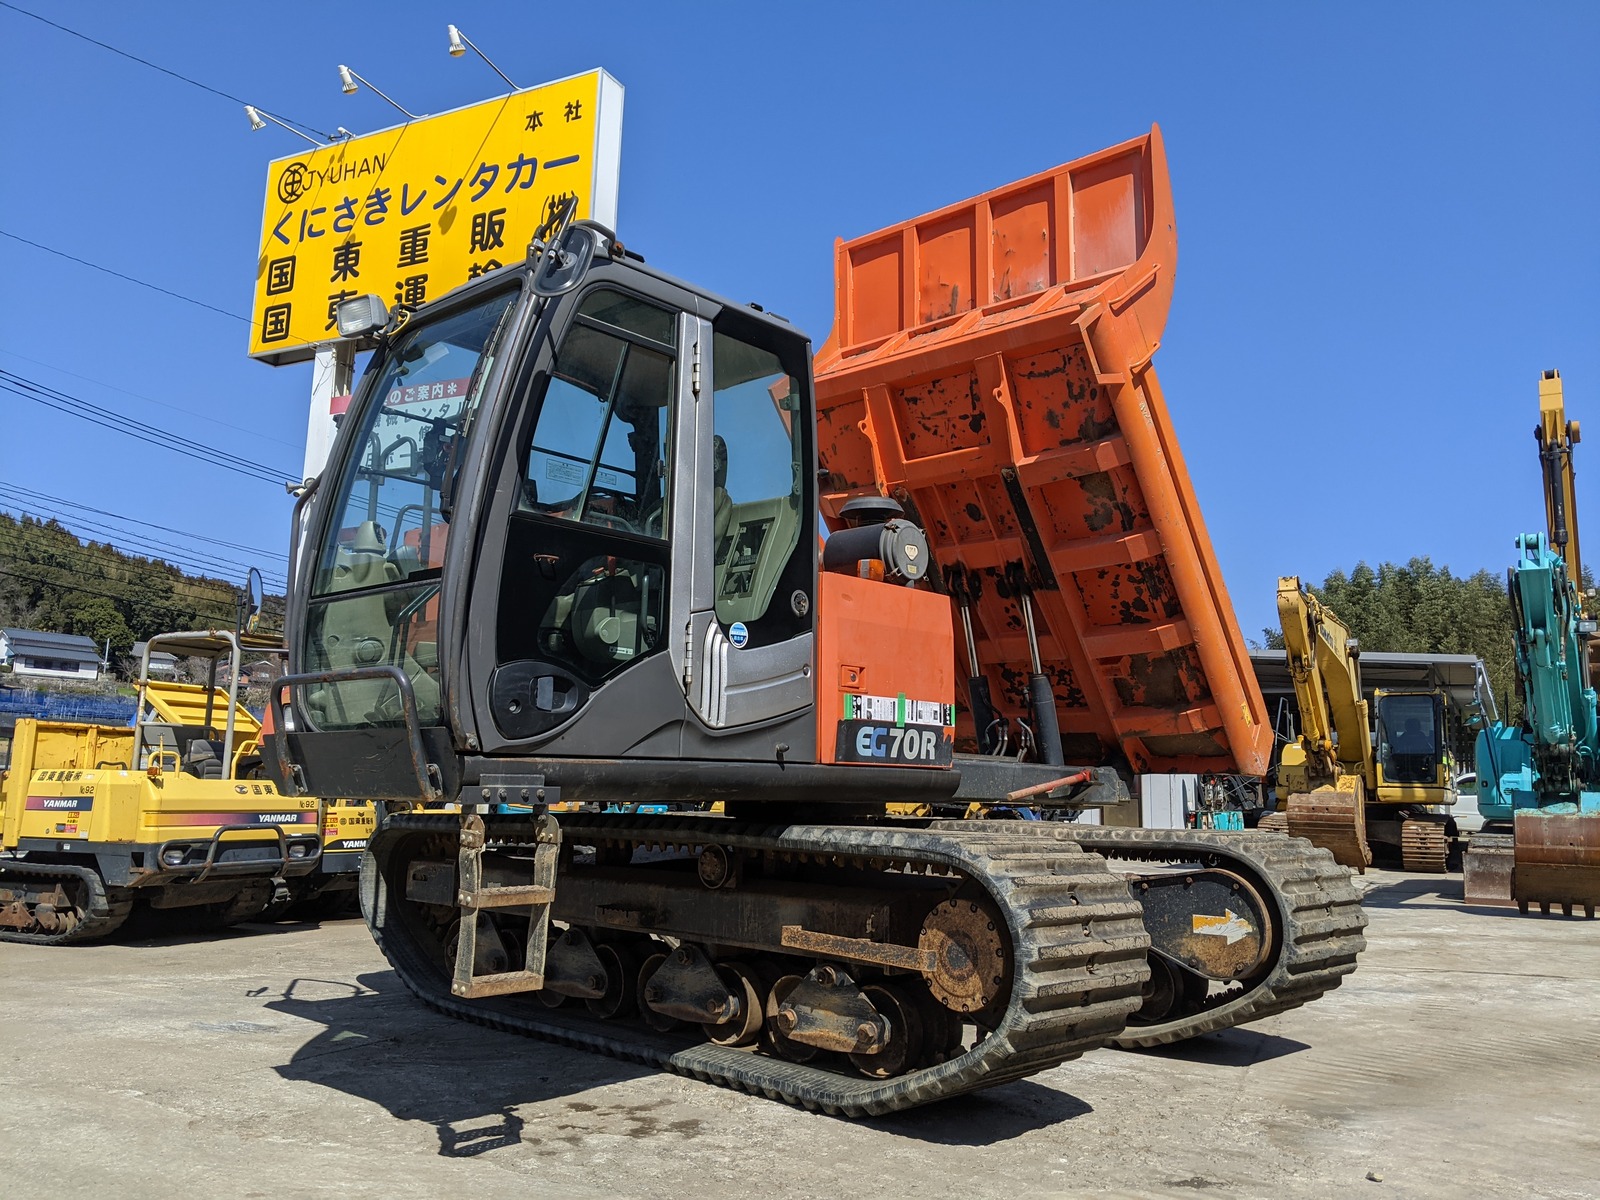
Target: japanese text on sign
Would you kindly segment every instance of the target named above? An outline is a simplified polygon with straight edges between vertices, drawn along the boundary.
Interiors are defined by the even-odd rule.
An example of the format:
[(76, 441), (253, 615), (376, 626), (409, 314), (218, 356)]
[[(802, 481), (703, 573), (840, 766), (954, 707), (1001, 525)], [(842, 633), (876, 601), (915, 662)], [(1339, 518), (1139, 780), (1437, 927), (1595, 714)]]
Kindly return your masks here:
[(312, 358), (314, 346), (334, 341), (337, 304), (359, 295), (376, 292), (388, 306), (416, 307), (473, 278), (523, 258), (535, 228), (570, 197), (577, 197), (577, 215), (615, 226), (623, 88), (604, 71), (594, 71), (269, 163), (254, 302), (250, 354), (278, 365)]

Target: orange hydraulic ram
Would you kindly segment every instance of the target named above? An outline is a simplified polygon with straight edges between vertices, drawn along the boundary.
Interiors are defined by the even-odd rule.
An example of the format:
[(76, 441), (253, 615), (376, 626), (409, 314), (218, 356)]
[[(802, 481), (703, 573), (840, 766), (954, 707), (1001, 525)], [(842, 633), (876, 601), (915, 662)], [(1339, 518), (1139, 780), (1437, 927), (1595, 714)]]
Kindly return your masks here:
[(943, 578), (954, 569), (979, 588), (971, 610), (981, 669), (1001, 713), (1026, 720), (1031, 663), (1019, 587), (1030, 592), (1043, 669), (1055, 698), (1066, 762), (1101, 762), (1123, 754), (1136, 772), (1264, 772), (1273, 733), (1151, 362), (1164, 328), (1173, 286), (1176, 244), (1167, 167), (1159, 128), (1150, 134), (882, 231), (836, 244), (836, 325), (815, 360), (825, 515), (839, 528), (841, 506), (854, 495), (891, 495), (924, 527)]

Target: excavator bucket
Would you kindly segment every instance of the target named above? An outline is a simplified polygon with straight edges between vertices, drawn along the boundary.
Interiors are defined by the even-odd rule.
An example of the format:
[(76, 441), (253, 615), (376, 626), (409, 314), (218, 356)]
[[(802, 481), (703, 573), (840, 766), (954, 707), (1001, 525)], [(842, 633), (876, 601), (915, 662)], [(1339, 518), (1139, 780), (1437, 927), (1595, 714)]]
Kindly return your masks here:
[[(1017, 717), (1030, 713), (1030, 676), (1042, 676), (1055, 701), (1066, 762), (1094, 763), (1124, 755), (1136, 772), (1264, 773), (1272, 737), (1265, 709), (1151, 362), (1163, 331), (1173, 285), (1176, 247), (1168, 173), (1159, 129), (1143, 136), (936, 212), (836, 245), (836, 325), (815, 361), (825, 516), (839, 529), (845, 502), (862, 495), (893, 496), (925, 530), (943, 581), (950, 578), (971, 620), (979, 667), (999, 710)], [(1033, 670), (1030, 639), (1037, 642), (1041, 670)]]
[(1575, 907), (1592, 919), (1600, 902), (1600, 811), (1562, 814), (1520, 810), (1514, 815), (1514, 863), (1512, 877), (1512, 897), (1524, 914), (1531, 904), (1537, 904), (1547, 914), (1553, 904), (1571, 916)]
[(1365, 806), (1363, 790), (1358, 781), (1347, 778), (1341, 780), (1341, 787), (1321, 787), (1310, 792), (1290, 795), (1287, 808), (1287, 832), (1292, 836), (1306, 838), (1319, 847), (1329, 850), (1337, 862), (1363, 874), (1372, 861), (1371, 850), (1366, 837)]

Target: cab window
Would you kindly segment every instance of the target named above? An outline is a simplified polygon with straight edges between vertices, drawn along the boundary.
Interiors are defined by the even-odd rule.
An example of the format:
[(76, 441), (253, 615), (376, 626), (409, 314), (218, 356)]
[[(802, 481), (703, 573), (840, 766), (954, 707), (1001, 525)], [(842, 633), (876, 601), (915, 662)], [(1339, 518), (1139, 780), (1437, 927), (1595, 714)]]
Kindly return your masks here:
[(602, 289), (586, 299), (560, 347), (542, 399), (524, 460), (522, 503), (526, 511), (657, 538), (664, 537), (668, 478), (665, 451), (672, 386), (674, 318), (669, 312), (618, 292)]

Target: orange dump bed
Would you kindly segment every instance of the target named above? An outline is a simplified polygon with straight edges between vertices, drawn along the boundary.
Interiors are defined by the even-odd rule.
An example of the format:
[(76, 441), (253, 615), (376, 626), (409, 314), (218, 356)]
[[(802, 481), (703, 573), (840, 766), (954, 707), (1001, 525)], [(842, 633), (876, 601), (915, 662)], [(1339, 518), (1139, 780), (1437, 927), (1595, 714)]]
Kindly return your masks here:
[(1165, 324), (1173, 284), (1176, 248), (1169, 180), (1159, 129), (1147, 135), (928, 215), (836, 245), (836, 326), (816, 359), (820, 458), (826, 473), (823, 510), (837, 528), (840, 505), (857, 494), (892, 495), (924, 527), (940, 567), (975, 572), (982, 590), (972, 611), (981, 664), (1000, 712), (1026, 718), (1029, 656), (1022, 614), (1004, 576), (1018, 562), (1032, 584), (1044, 672), (1052, 680), (1068, 763), (1100, 762), (1122, 753), (1137, 772), (1264, 772), (1273, 734), (1151, 363)]

